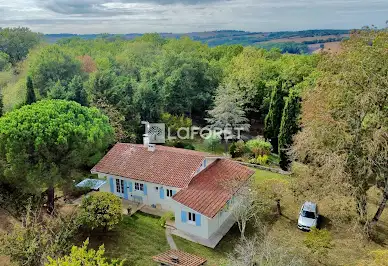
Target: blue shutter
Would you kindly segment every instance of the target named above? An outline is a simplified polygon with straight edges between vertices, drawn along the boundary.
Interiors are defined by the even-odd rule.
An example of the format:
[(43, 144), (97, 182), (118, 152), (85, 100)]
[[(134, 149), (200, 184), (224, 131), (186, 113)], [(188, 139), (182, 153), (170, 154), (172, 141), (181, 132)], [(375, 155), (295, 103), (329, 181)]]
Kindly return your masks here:
[(147, 186), (145, 183), (143, 186), (144, 191), (144, 195), (147, 195)]
[(127, 181), (124, 181), (124, 198), (128, 200), (128, 194)]
[(195, 215), (196, 225), (197, 226), (201, 226), (201, 215), (197, 214), (193, 214)]
[(183, 211), (181, 211), (181, 221), (184, 223), (188, 222), (187, 221), (187, 212)]
[(132, 182), (128, 181), (129, 185), (129, 192), (132, 192), (133, 191)]
[(177, 193), (176, 192), (175, 190), (172, 190), (172, 194), (173, 196)]
[(204, 161), (204, 168), (206, 168), (207, 162), (206, 158)]
[(160, 198), (163, 199), (164, 199), (164, 190), (161, 186), (160, 191)]
[(110, 178), (110, 192), (113, 193), (114, 193), (114, 180), (111, 176)]

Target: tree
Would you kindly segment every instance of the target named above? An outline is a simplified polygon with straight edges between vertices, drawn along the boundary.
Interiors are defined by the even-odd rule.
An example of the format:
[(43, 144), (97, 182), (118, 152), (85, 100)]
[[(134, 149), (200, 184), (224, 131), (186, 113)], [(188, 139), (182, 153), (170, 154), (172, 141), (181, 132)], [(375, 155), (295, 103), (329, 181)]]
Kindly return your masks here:
[(0, 52), (4, 52), (4, 53), (8, 54), (11, 63), (14, 65), (18, 62), (26, 58), (27, 54), (28, 54), (29, 50), (36, 46), (41, 42), (43, 38), (42, 34), (32, 32), (29, 28), (19, 27), (17, 28), (6, 28), (0, 29)]
[[(234, 90), (233, 87), (228, 85), (227, 87), (219, 87), (217, 90), (217, 94), (215, 100), (215, 107), (211, 110), (207, 112), (211, 117), (206, 119), (211, 126), (216, 128), (220, 128), (224, 130), (225, 152), (228, 153), (228, 139), (236, 137), (235, 133), (237, 129), (244, 130), (248, 130), (250, 126), (248, 123), (248, 119), (245, 117), (245, 113), (242, 108), (242, 104), (238, 95)], [(230, 132), (232, 136), (227, 136), (226, 130), (231, 127)]]
[(56, 81), (58, 82), (51, 82), (50, 86), (49, 84), (47, 90), (47, 95), (46, 95), (48, 99), (54, 99), (67, 100), (68, 96), (68, 94), (65, 86), (62, 85), (60, 80)]
[(269, 111), (265, 119), (264, 138), (269, 139), (273, 147), (273, 151), (278, 154), (278, 138), (282, 116), (284, 105), (284, 94), (282, 84), (281, 82), (277, 82), (279, 83), (274, 87), (272, 91), (270, 104)]
[(96, 265), (101, 266), (123, 266), (125, 261), (125, 260), (119, 261), (121, 260), (113, 260), (112, 259), (110, 263), (105, 256), (105, 248), (102, 244), (96, 252), (93, 248), (88, 250), (89, 238), (84, 242), (82, 247), (73, 246), (71, 249), (71, 253), (61, 258), (55, 259), (48, 257), (48, 263), (45, 264), (45, 266), (80, 266), (78, 265), (92, 266)]
[(299, 121), (300, 111), (301, 107), (300, 102), (300, 97), (296, 91), (291, 91), (289, 96), (286, 100), (281, 122), (280, 127), (279, 137), (278, 141), (280, 162), (279, 163), (282, 170), (287, 171), (291, 162), (288, 153), (293, 143), (293, 139), (294, 135), (300, 130)]
[(45, 47), (31, 57), (30, 74), (34, 81), (34, 85), (38, 88), (41, 97), (46, 97), (48, 90), (52, 83), (60, 80), (62, 85), (66, 87), (75, 75), (80, 75), (81, 69), (80, 62), (70, 55), (63, 50), (60, 46), (56, 45), (51, 45)]
[(27, 79), (27, 91), (26, 102), (27, 104), (31, 104), (35, 102), (36, 102), (36, 98), (34, 89), (32, 80), (30, 76), (28, 76)]
[(8, 55), (8, 54), (5, 53), (0, 51), (0, 71), (7, 70), (9, 68), (10, 64), (10, 59)]
[(1, 90), (0, 93), (0, 117), (3, 116), (4, 112), (4, 108), (3, 95)]
[(77, 102), (83, 106), (88, 106), (88, 95), (86, 90), (83, 85), (82, 77), (76, 74), (69, 84), (68, 89), (68, 100), (72, 100)]
[(81, 223), (84, 224), (91, 229), (102, 228), (104, 229), (104, 231), (110, 230), (121, 221), (122, 217), (122, 203), (120, 198), (115, 195), (111, 193), (105, 192), (97, 192), (95, 193), (83, 198), (81, 206), (79, 215)]
[[(372, 221), (368, 220), (368, 210), (367, 206), (368, 196), (367, 192), (372, 186), (376, 186), (387, 192), (388, 183), (388, 101), (386, 83), (388, 68), (386, 61), (388, 57), (385, 46), (388, 39), (388, 32), (384, 30), (380, 31), (366, 29), (352, 33), (350, 40), (345, 42), (341, 53), (325, 55), (319, 67), (320, 73), (315, 88), (305, 92), (302, 107), (302, 118), (303, 130), (297, 135), (293, 150), (300, 160), (308, 165), (312, 174), (309, 178), (317, 180), (324, 180), (324, 186), (331, 186), (331, 190), (336, 191), (342, 196), (352, 195), (355, 202), (359, 220), (364, 225), (365, 233), (369, 232), (370, 222), (374, 223), (378, 221), (388, 198), (388, 193), (383, 193), (378, 210)], [(316, 188), (313, 193), (318, 193)]]
[(281, 206), (281, 201), (284, 197), (285, 194), (287, 190), (287, 181), (283, 180), (273, 179), (268, 179), (260, 183), (260, 185), (258, 185), (256, 189), (261, 196), (267, 199), (271, 202), (271, 201), (275, 203), (276, 201), (276, 205), (277, 213), (278, 215), (282, 215)]
[(204, 144), (207, 150), (211, 152), (215, 152), (220, 144), (221, 142), (220, 137), (218, 135), (214, 134), (209, 134), (205, 140), (204, 139)]
[(42, 100), (32, 105), (28, 105), (9, 113), (0, 119), (0, 173), (4, 182), (10, 183), (24, 191), (34, 192), (39, 195), (43, 189), (47, 189), (48, 195), (48, 207), (51, 213), (54, 208), (54, 187), (70, 181), (72, 171), (82, 166), (89, 166), (96, 163), (113, 139), (113, 130), (109, 124), (108, 118), (100, 113), (97, 109), (83, 107), (77, 103), (60, 100)]

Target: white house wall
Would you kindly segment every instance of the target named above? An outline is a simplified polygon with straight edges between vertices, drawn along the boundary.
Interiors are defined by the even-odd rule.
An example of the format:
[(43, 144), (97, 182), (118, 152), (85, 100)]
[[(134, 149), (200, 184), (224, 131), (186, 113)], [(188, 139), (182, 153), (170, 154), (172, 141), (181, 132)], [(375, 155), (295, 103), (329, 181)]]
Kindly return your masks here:
[[(117, 193), (116, 188), (116, 179), (125, 181), (127, 185), (128, 200), (138, 201), (141, 197), (142, 203), (150, 206), (155, 205), (160, 205), (162, 209), (174, 211), (175, 209), (176, 202), (172, 200), (172, 198), (167, 196), (167, 189), (171, 190), (176, 193), (181, 189), (173, 187), (147, 182), (137, 180), (113, 175), (109, 175), (102, 173), (97, 173), (99, 178), (108, 180), (106, 184), (100, 188), (100, 191), (107, 192), (111, 192), (110, 183), (110, 178), (113, 178), (114, 191), (113, 193), (119, 197), (124, 198), (124, 193)], [(147, 188), (147, 196), (143, 191), (139, 191), (135, 190), (135, 183), (144, 184)], [(164, 198), (161, 198), (160, 189), (164, 189)], [(129, 182), (133, 183), (132, 184), (132, 193), (129, 189)]]
[[(175, 226), (177, 229), (190, 234), (202, 237), (208, 239), (209, 237), (208, 225), (208, 221), (209, 219), (205, 216), (177, 202), (176, 201), (175, 218)], [(200, 218), (201, 224), (202, 225), (198, 226), (194, 223), (190, 223), (189, 221), (183, 222), (182, 221), (181, 217), (182, 211), (186, 212), (186, 213), (190, 212), (195, 214), (199, 216)]]
[(224, 210), (221, 210), (213, 219), (209, 219), (208, 222), (208, 231), (209, 237), (216, 233), (227, 219), (233, 215), (229, 212)]

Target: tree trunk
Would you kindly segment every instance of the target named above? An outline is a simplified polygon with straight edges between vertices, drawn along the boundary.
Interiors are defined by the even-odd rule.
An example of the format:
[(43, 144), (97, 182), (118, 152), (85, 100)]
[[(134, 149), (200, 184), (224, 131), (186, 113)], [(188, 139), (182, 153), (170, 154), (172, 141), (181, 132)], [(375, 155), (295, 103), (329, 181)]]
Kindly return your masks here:
[(383, 196), (379, 205), (379, 207), (371, 222), (372, 222), (372, 224), (378, 223), (377, 222), (380, 218), (385, 208), (387, 200), (388, 200), (388, 178), (386, 178), (385, 181), (385, 185), (384, 189)]
[(282, 214), (281, 210), (280, 199), (278, 199), (276, 200), (277, 204), (277, 212), (280, 217)]
[(55, 187), (51, 186), (47, 189), (47, 199), (48, 213), (51, 214), (53, 213), (54, 209), (54, 199), (55, 201), (54, 194), (54, 188)]
[(225, 153), (228, 153), (228, 141), (225, 139), (224, 141)]

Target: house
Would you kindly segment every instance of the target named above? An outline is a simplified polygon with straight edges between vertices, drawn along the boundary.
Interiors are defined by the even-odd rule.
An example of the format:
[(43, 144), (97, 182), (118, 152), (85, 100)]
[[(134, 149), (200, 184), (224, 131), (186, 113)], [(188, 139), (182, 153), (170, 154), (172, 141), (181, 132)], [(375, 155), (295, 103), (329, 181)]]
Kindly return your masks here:
[(121, 198), (175, 213), (175, 225), (176, 231), (172, 232), (180, 236), (213, 248), (229, 230), (235, 222), (232, 215), (228, 210), (228, 206), (237, 190), (238, 186), (231, 188), (226, 184), (237, 181), (239, 186), (244, 183), (254, 174), (252, 170), (231, 160), (201, 152), (163, 146), (119, 143), (113, 147), (91, 171), (91, 172), (108, 181), (99, 190), (114, 193)]
[(177, 250), (169, 250), (152, 258), (154, 259), (153, 260), (158, 263), (162, 266), (201, 266), (206, 264), (207, 260), (201, 257), (181, 251)]

